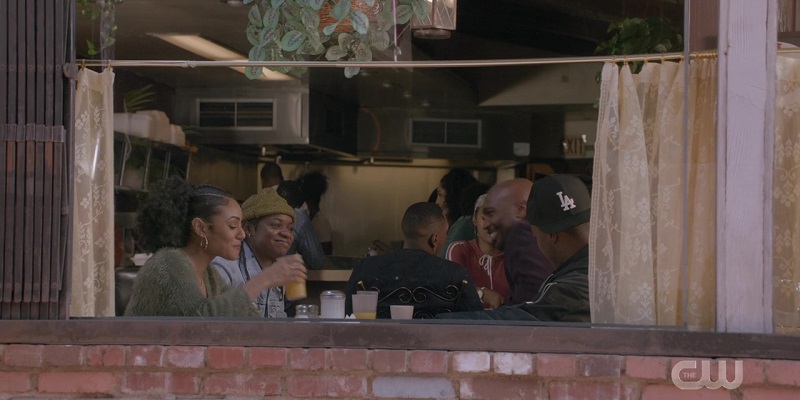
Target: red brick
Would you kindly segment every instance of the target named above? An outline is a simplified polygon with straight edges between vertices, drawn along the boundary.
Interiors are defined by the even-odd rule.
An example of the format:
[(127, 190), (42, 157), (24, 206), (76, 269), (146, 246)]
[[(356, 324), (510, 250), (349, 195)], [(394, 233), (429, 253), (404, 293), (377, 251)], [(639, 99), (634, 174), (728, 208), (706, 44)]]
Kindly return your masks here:
[(372, 369), (377, 372), (406, 372), (406, 351), (402, 350), (374, 350), (372, 356)]
[(490, 354), (486, 352), (454, 352), (451, 357), (452, 370), (455, 372), (485, 372), (490, 370), (491, 362)]
[(163, 346), (131, 346), (129, 349), (128, 360), (127, 364), (133, 366), (142, 366), (146, 367), (161, 366), (162, 362)]
[(748, 388), (743, 390), (743, 395), (742, 400), (797, 400), (800, 395), (796, 389), (780, 388), (782, 389), (774, 388)]
[(325, 380), (321, 376), (301, 375), (294, 375), (286, 377), (287, 391), (289, 396), (294, 397), (324, 397), (327, 393)]
[(625, 358), (625, 375), (635, 378), (653, 380), (666, 380), (670, 375), (666, 368), (670, 363), (668, 358), (662, 357), (647, 357), (629, 356)]
[(577, 355), (577, 373), (579, 376), (596, 377), (619, 377), (621, 372), (624, 360), (624, 356), (610, 355)]
[(38, 382), (38, 391), (45, 393), (68, 393), (91, 394), (113, 394), (116, 383), (115, 375), (108, 372), (43, 372), (39, 375)]
[(522, 380), (503, 377), (496, 377), (494, 378), (479, 378), (465, 379), (460, 381), (460, 394), (459, 398), (464, 399), (539, 399), (546, 398), (547, 392), (536, 378)]
[(148, 393), (161, 394), (165, 393), (168, 374), (164, 372), (157, 372), (153, 373), (147, 372), (133, 372), (125, 374), (125, 376), (122, 391), (126, 393)]
[(300, 349), (294, 348), (289, 350), (289, 365), (291, 369), (308, 370), (321, 370), (325, 368), (325, 349)]
[(169, 394), (198, 394), (199, 392), (200, 383), (199, 379), (195, 374), (181, 373), (173, 373), (169, 375), (167, 385)]
[(241, 347), (209, 347), (207, 350), (207, 364), (209, 368), (218, 369), (240, 368), (244, 365), (245, 353), (245, 349)]
[(366, 377), (358, 376), (308, 376), (294, 375), (286, 378), (287, 385), (287, 389), (289, 396), (303, 397), (329, 397), (352, 398), (364, 398), (367, 394), (367, 384)]
[(713, 390), (705, 388), (694, 390), (682, 390), (672, 385), (647, 385), (642, 390), (641, 400), (672, 400), (676, 399), (685, 400), (731, 400), (736, 398), (732, 396), (732, 391), (721, 389)]
[(203, 368), (205, 365), (205, 347), (189, 346), (174, 346), (172, 347), (167, 347), (165, 353), (166, 365), (182, 368)]
[(79, 346), (70, 346), (52, 345), (50, 346), (45, 346), (43, 352), (43, 361), (44, 365), (55, 366), (77, 366), (82, 365), (82, 348)]
[(495, 373), (507, 375), (529, 375), (534, 373), (534, 357), (532, 354), (518, 353), (495, 353), (493, 356), (493, 369)]
[(768, 362), (767, 367), (767, 378), (768, 382), (783, 385), (800, 386), (800, 361), (793, 361), (773, 360)]
[(286, 363), (286, 357), (287, 353), (286, 349), (280, 348), (249, 348), (249, 367), (255, 368), (268, 367), (283, 367)]
[(3, 358), (4, 364), (9, 366), (24, 367), (36, 367), (41, 366), (43, 350), (44, 346), (36, 345), (7, 345), (4, 351)]
[(575, 400), (613, 399), (620, 400), (639, 400), (638, 387), (618, 383), (606, 382), (579, 381), (577, 382), (552, 382), (549, 386), (549, 400), (558, 400), (562, 399)]
[(427, 373), (444, 373), (448, 371), (447, 360), (448, 357), (447, 352), (437, 351), (412, 351), (410, 354), (410, 368), (412, 372)]
[(545, 354), (540, 354), (536, 356), (536, 372), (538, 376), (549, 377), (571, 377), (576, 375), (576, 357), (569, 355)]
[(766, 364), (764, 360), (752, 359), (745, 359), (743, 365), (744, 368), (743, 373), (743, 380), (742, 384), (747, 385), (763, 383), (765, 380), (765, 376)]
[(326, 384), (326, 396), (329, 397), (356, 398), (362, 398), (366, 396), (367, 392), (367, 384), (366, 377), (352, 376), (329, 376), (325, 378)]
[(205, 394), (222, 395), (245, 395), (250, 396), (281, 395), (281, 390), (280, 377), (264, 374), (246, 374), (225, 373), (208, 375), (205, 379), (203, 385)]
[(84, 347), (84, 361), (86, 366), (105, 366), (109, 367), (120, 366), (125, 366), (125, 347), (121, 346), (109, 346), (104, 345), (100, 346), (90, 346)]
[(30, 374), (22, 372), (10, 372), (0, 371), (0, 394), (4, 393), (27, 392), (31, 390), (31, 378)]
[(368, 355), (367, 350), (363, 349), (330, 349), (331, 363), (331, 368), (335, 370), (366, 370), (368, 362)]

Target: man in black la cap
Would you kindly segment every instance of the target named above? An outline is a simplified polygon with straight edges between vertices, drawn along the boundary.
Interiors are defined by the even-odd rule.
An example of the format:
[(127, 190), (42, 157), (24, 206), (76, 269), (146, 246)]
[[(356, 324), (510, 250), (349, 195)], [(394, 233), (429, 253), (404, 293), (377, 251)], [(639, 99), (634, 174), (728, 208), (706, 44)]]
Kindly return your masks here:
[(532, 231), (537, 240), (539, 249), (557, 268), (545, 281), (532, 301), (513, 306), (504, 306), (495, 310), (472, 313), (455, 313), (438, 316), (442, 318), (488, 319), (503, 320), (530, 320), (580, 322), (590, 322), (588, 275), (588, 244), (591, 201), (587, 187), (579, 178), (569, 175), (551, 175), (535, 182), (529, 197), (527, 218), (532, 226)]

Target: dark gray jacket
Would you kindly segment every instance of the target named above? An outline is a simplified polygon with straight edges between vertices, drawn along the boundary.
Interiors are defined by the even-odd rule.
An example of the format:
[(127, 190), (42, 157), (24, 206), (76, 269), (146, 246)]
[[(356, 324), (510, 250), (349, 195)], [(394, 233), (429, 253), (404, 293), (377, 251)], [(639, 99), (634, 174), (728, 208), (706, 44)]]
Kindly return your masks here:
[(544, 281), (533, 301), (511, 306), (503, 306), (498, 309), (473, 313), (454, 313), (437, 315), (437, 318), (460, 319), (522, 320), (554, 321), (569, 322), (591, 322), (589, 302), (588, 269), (588, 245), (577, 252)]

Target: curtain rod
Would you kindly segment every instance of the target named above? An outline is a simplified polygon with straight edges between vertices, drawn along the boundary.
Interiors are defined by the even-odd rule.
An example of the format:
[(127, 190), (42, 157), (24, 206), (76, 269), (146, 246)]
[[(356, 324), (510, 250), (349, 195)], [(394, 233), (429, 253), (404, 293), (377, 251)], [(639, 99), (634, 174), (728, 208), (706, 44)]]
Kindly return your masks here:
[[(683, 53), (671, 53), (610, 56), (566, 57), (515, 59), (467, 60), (433, 61), (412, 61), (408, 62), (382, 61), (359, 62), (355, 61), (342, 62), (336, 61), (264, 61), (260, 62), (250, 61), (232, 61), (156, 60), (78, 60), (80, 66), (109, 67), (180, 67), (185, 68), (208, 67), (329, 67), (336, 68), (351, 67), (374, 68), (445, 68), (478, 67), (517, 66), (585, 63), (623, 62), (680, 60), (684, 58)], [(717, 51), (692, 53), (691, 58), (716, 57)]]

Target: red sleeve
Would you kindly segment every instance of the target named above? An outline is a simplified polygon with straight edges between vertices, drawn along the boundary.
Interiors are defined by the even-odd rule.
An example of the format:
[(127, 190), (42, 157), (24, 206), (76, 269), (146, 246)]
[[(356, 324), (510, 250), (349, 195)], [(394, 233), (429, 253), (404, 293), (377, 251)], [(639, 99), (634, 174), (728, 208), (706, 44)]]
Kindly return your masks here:
[(466, 241), (456, 241), (449, 245), (445, 254), (445, 259), (458, 263), (466, 268), (467, 254), (467, 248), (468, 246)]

